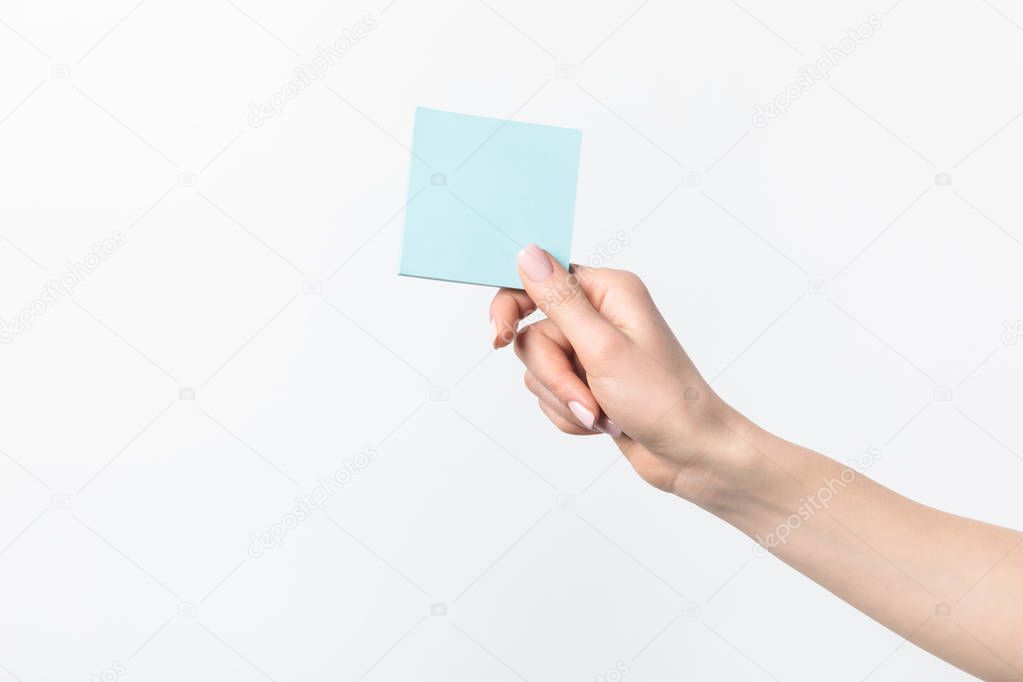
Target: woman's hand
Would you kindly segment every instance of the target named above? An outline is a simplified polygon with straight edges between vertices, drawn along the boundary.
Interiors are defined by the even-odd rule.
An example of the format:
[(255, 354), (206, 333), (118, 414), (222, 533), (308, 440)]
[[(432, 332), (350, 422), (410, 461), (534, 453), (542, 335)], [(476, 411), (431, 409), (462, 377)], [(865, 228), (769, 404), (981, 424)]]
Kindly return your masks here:
[[(538, 397), (540, 408), (562, 432), (581, 435), (603, 432), (611, 435), (640, 476), (654, 486), (702, 504), (710, 504), (707, 494), (735, 463), (726, 460), (740, 457), (739, 449), (728, 446), (749, 426), (708, 387), (660, 314), (641, 280), (630, 272), (574, 266), (571, 274), (539, 247), (531, 244), (520, 253), (518, 263), (525, 291), (501, 289), (490, 306), (495, 348), (515, 341), (515, 351), (526, 367), (525, 384)], [(548, 317), (514, 333), (519, 320), (538, 308)]]
[[(564, 432), (583, 435), (601, 431), (610, 434), (637, 472), (650, 484), (699, 504), (756, 540), (762, 547), (905, 638), (984, 679), (1023, 680), (1023, 616), (1016, 602), (1023, 591), (1023, 534), (944, 513), (906, 499), (841, 464), (755, 427), (714, 394), (690, 361), (637, 277), (623, 271), (574, 267), (571, 275), (537, 246), (529, 246), (519, 255), (519, 270), (526, 291), (500, 290), (491, 306), (495, 348), (515, 340), (516, 351), (526, 366), (526, 386), (539, 398), (541, 410)], [(514, 334), (517, 322), (538, 307), (549, 317)]]

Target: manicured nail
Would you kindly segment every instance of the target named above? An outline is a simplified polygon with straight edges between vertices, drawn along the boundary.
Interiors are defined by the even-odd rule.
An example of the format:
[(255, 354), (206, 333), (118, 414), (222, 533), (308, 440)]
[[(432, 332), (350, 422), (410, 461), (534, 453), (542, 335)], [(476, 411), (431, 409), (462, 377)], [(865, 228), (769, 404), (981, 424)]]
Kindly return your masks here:
[(546, 254), (536, 244), (530, 244), (520, 251), (518, 255), (518, 264), (530, 280), (537, 283), (541, 283), (547, 280), (553, 272), (553, 268)]
[(491, 341), (492, 345), (496, 350), (498, 341), (498, 330), (496, 321), (492, 318), (490, 318), (491, 336)]
[(595, 428), (599, 431), (613, 437), (617, 437), (622, 435), (622, 429), (613, 421), (606, 416), (602, 416), (595, 424)]
[(588, 429), (593, 430), (595, 419), (594, 414), (577, 401), (569, 401), (568, 406), (572, 412), (583, 426)]

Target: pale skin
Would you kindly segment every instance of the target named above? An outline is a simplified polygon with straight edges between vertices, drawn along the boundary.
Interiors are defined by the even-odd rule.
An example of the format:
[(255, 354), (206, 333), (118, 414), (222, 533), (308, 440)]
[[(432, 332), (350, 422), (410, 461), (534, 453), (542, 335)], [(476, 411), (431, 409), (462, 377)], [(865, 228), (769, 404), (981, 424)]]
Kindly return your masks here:
[[(538, 398), (539, 408), (561, 432), (577, 435), (608, 434), (644, 482), (702, 507), (750, 536), (778, 558), (909, 641), (973, 675), (989, 680), (1023, 680), (1023, 533), (950, 514), (914, 502), (823, 455), (784, 440), (755, 425), (717, 396), (693, 365), (637, 276), (624, 271), (573, 266), (571, 274), (540, 248), (530, 244), (519, 256), (519, 273), (526, 291), (503, 289), (494, 297), (490, 310), (495, 349), (512, 343), (525, 368), (525, 386)], [(548, 317), (515, 332), (520, 320), (538, 307)]]

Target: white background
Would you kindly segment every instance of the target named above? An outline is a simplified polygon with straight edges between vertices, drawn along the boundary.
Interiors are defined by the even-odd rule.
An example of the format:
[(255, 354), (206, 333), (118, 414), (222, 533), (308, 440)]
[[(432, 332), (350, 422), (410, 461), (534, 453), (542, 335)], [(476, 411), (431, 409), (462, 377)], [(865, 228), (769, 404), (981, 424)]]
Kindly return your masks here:
[[(489, 352), (488, 289), (396, 277), (415, 105), (574, 127), (584, 130), (573, 256), (584, 262), (623, 230), (631, 243), (608, 263), (639, 272), (701, 370), (725, 398), (770, 430), (846, 461), (876, 446), (867, 474), (925, 503), (1005, 525), (1023, 527), (1021, 390), (1022, 245), (1023, 11), (1008, 0), (820, 2), (557, 2), (369, 0), (349, 3), (205, 0), (85, 2), (0, 2), (0, 318), (16, 318), (54, 278), (118, 229), (128, 241), (0, 350), (0, 680), (140, 679), (593, 680), (620, 665), (629, 679), (960, 679), (965, 676), (903, 641), (772, 558), (754, 558), (752, 541), (696, 508), (642, 485), (605, 438), (574, 440), (555, 431), (537, 410), (511, 352)], [(329, 71), (258, 129), (248, 126), (249, 105), (268, 99), (304, 64), (368, 14), (378, 25)], [(764, 129), (751, 125), (755, 103), (766, 103), (873, 13), (883, 27)], [(280, 523), (298, 498), (368, 445), (379, 457), (258, 559), (248, 553), (250, 537)], [(306, 280), (321, 280), (323, 293), (303, 293)], [(558, 64), (572, 65), (574, 77), (556, 78)]]

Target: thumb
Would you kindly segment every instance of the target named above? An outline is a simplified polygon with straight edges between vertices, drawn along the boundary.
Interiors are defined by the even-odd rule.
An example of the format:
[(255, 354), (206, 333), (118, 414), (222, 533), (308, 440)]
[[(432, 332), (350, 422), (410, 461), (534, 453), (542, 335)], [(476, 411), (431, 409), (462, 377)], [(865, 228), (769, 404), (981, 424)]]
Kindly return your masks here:
[(536, 245), (530, 244), (520, 251), (518, 257), (519, 274), (528, 295), (537, 306), (565, 335), (585, 365), (588, 349), (608, 346), (606, 342), (617, 341), (623, 334), (593, 307), (576, 275), (565, 270), (558, 261)]

